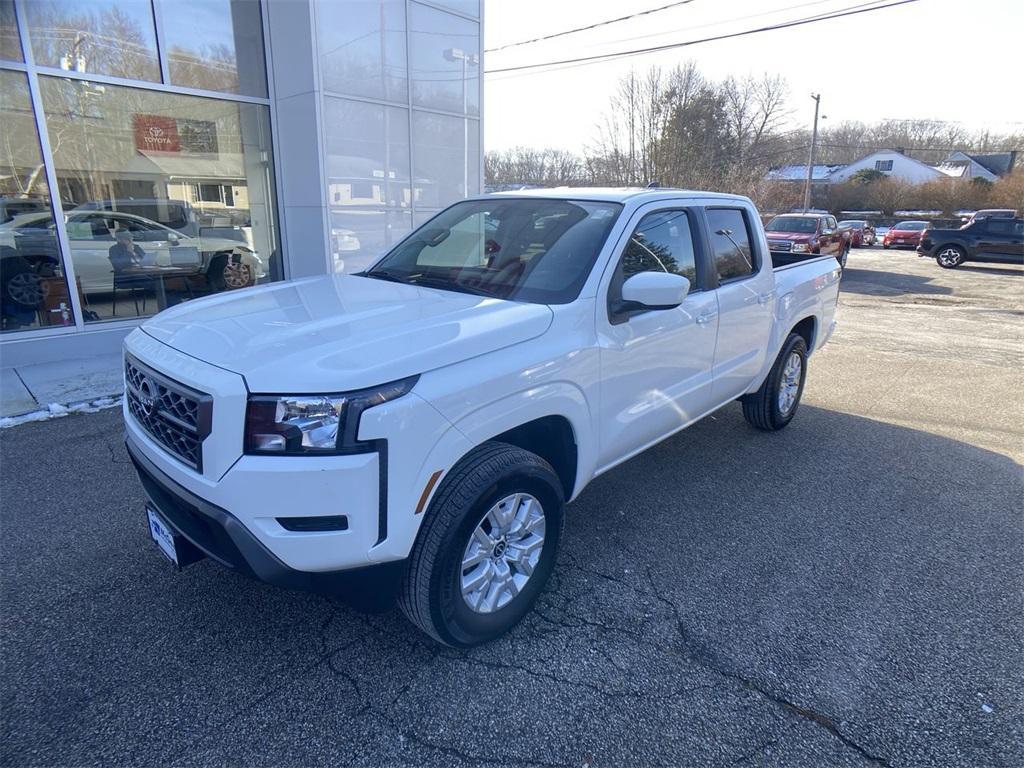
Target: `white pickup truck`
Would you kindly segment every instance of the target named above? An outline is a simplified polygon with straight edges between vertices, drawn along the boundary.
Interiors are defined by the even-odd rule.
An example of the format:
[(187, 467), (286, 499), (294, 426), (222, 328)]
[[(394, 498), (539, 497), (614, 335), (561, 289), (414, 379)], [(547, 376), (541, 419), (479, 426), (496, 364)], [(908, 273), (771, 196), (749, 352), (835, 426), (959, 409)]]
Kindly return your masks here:
[(425, 223), (363, 273), (306, 279), (191, 301), (163, 312), (130, 334), (125, 343), (125, 442), (147, 493), (150, 531), (163, 552), (180, 566), (206, 556), (247, 575), (278, 585), (326, 591), (394, 592), (409, 619), (440, 642), (463, 647), (486, 641), (508, 630), (529, 611), (554, 567), (566, 506), (592, 479), (737, 398), (749, 423), (762, 430), (778, 430), (794, 417), (804, 385), (808, 358), (833, 332), (840, 268), (832, 256), (815, 256), (775, 269), (756, 209), (745, 197), (678, 190), (557, 189), (487, 196), (457, 203)]

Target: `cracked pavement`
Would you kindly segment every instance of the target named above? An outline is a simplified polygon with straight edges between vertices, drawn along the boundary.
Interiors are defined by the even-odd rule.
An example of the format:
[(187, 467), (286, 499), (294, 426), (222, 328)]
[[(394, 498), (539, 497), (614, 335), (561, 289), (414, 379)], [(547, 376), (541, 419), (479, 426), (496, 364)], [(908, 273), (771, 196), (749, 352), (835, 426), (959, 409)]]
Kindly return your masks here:
[(570, 508), (557, 570), (534, 612), (506, 638), (468, 652), (439, 647), (413, 630), (396, 610), (364, 615), (335, 600), (252, 583), (205, 561), (176, 574), (148, 540), (139, 487), (120, 442), (120, 414), (108, 412), (20, 426), (0, 433), (3, 765), (408, 765), (593, 766), (648, 765), (887, 766), (1024, 765), (1024, 563), (1024, 386), (1024, 269), (975, 267), (949, 272), (906, 252), (854, 251), (841, 293), (840, 331), (811, 361), (804, 403), (790, 428), (772, 436), (749, 429), (734, 404), (595, 481)]

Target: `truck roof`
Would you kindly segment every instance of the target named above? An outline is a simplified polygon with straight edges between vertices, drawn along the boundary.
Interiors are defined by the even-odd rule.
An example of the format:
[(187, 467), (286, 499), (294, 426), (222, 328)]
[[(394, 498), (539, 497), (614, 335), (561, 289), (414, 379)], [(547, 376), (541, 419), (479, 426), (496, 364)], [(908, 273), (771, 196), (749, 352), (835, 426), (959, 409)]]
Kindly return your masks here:
[(519, 191), (504, 191), (482, 196), (487, 197), (499, 196), (506, 197), (531, 197), (581, 200), (607, 202), (650, 202), (665, 199), (677, 199), (681, 198), (702, 199), (711, 198), (734, 201), (748, 201), (745, 197), (739, 195), (711, 192), (670, 188), (625, 187), (619, 188), (585, 187), (556, 187), (552, 188), (527, 189)]

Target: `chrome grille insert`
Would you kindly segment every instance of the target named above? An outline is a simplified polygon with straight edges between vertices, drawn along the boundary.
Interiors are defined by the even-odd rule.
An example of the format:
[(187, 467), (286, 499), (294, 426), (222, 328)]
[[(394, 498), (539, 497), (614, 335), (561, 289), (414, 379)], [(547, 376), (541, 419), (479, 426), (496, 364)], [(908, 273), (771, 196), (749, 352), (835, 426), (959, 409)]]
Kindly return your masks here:
[(784, 252), (788, 252), (792, 250), (792, 244), (790, 241), (774, 240), (769, 239), (768, 241), (769, 249), (775, 251)]
[(132, 357), (125, 355), (125, 395), (129, 412), (141, 428), (177, 459), (198, 471), (202, 472), (202, 442), (210, 433), (212, 421), (212, 397), (173, 380), (144, 365)]

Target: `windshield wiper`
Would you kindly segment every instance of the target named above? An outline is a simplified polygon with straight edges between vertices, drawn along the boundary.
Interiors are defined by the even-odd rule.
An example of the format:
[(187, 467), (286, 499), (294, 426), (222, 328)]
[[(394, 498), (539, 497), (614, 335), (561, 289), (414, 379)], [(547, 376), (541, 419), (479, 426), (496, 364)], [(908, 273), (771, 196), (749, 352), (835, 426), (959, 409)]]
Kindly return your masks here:
[(468, 286), (442, 278), (420, 275), (416, 275), (410, 284), (447, 290), (494, 298), (494, 294), (479, 288)]
[(355, 273), (356, 276), (363, 276), (408, 285), (413, 285), (436, 288), (475, 295), (495, 298), (493, 294), (482, 289), (464, 285), (460, 283), (453, 282), (444, 278), (428, 276), (421, 273), (398, 273), (385, 270), (374, 270)]
[(407, 276), (385, 270), (375, 270), (373, 271), (363, 271), (354, 275), (372, 278), (404, 284), (412, 284)]

